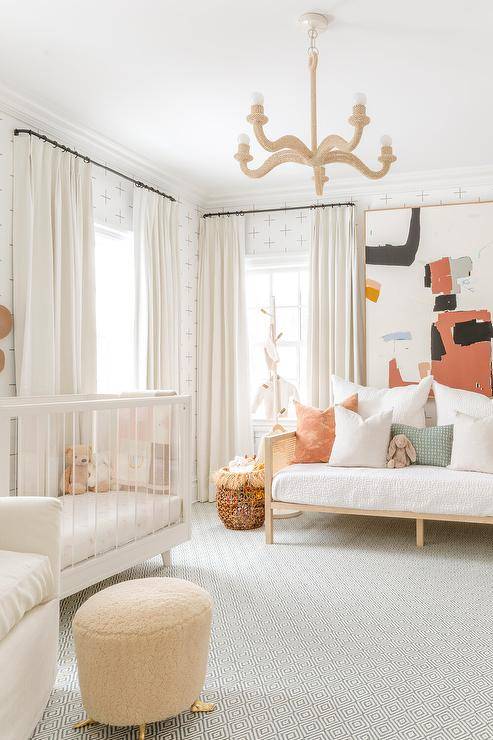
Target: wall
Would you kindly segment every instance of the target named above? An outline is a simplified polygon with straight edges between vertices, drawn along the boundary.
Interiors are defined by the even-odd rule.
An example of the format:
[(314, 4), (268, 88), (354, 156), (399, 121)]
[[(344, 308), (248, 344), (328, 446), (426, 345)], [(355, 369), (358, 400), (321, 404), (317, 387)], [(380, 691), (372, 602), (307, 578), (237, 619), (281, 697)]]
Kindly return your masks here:
[(301, 210), (286, 210), (278, 212), (251, 214), (246, 215), (246, 250), (248, 255), (266, 255), (274, 253), (293, 254), (307, 251), (309, 247), (311, 226), (311, 215), (309, 211)]
[[(19, 123), (8, 116), (4, 115), (0, 112), (0, 303), (12, 311), (12, 239), (13, 159), (12, 155), (13, 151), (13, 128)], [(0, 348), (4, 351), (6, 359), (5, 368), (0, 374), (0, 396), (15, 395), (15, 372), (13, 342), (13, 331), (8, 337), (0, 341)]]
[(440, 178), (434, 177), (432, 186), (427, 185), (428, 175), (424, 172), (422, 182), (412, 184), (399, 182), (398, 190), (392, 182), (385, 190), (385, 182), (381, 183), (382, 190), (372, 187), (359, 193), (339, 190), (335, 198), (328, 184), (326, 198), (307, 197), (306, 190), (300, 195), (292, 194), (287, 198), (279, 199), (274, 196), (265, 195), (259, 187), (259, 197), (257, 201), (237, 200), (221, 204), (213, 203), (207, 210), (227, 211), (232, 210), (236, 211), (271, 208), (279, 208), (282, 210), (272, 213), (246, 214), (246, 250), (248, 254), (295, 253), (309, 249), (313, 211), (296, 209), (291, 211), (284, 209), (326, 202), (355, 202), (359, 240), (363, 243), (364, 218), (365, 210), (420, 205), (426, 205), (493, 200), (493, 177), (484, 178), (478, 175), (476, 183), (473, 175), (468, 176), (462, 184), (450, 181), (450, 176), (444, 177), (440, 184)]
[[(197, 339), (197, 317), (198, 235), (201, 210), (198, 204), (185, 200), (176, 195), (178, 202), (179, 241), (180, 259), (181, 317), (180, 350), (181, 385), (180, 392), (191, 395), (193, 438), (196, 438), (196, 419), (197, 363), (196, 359)], [(15, 127), (27, 127), (24, 123), (0, 111), (0, 303), (12, 309), (12, 263), (13, 133)], [(133, 184), (104, 169), (93, 167), (93, 191), (95, 222), (120, 230), (132, 230)], [(6, 367), (0, 374), (0, 396), (15, 395), (15, 370), (12, 332), (6, 339), (0, 341), (0, 347), (6, 354)], [(59, 139), (70, 146), (71, 142), (60, 135)], [(194, 451), (195, 468), (196, 470), (196, 451)], [(83, 153), (92, 154), (86, 148)], [(159, 183), (149, 181), (155, 186)], [(130, 168), (127, 173), (132, 176)], [(144, 178), (139, 174), (139, 180)]]

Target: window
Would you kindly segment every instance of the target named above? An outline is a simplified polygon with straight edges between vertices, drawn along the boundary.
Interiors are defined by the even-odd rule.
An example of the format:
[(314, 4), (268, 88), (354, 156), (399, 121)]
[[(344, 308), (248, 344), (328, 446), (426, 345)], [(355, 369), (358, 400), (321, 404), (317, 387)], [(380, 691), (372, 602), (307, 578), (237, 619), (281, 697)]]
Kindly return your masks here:
[(131, 232), (121, 232), (97, 226), (95, 247), (96, 301), (97, 351), (97, 392), (108, 393), (134, 389), (136, 385), (135, 328), (135, 274), (133, 236)]
[[(289, 255), (289, 261), (284, 261), (280, 254), (275, 265), (263, 262), (261, 257), (251, 257), (247, 262), (247, 274), (246, 279), (250, 360), (251, 396), (253, 400), (260, 385), (270, 378), (264, 355), (264, 345), (269, 329), (269, 317), (262, 313), (262, 309), (270, 311), (272, 297), (275, 301), (277, 334), (282, 333), (277, 345), (279, 357), (278, 374), (284, 379), (296, 386), (302, 401), (306, 400), (307, 379), (306, 374), (307, 341), (308, 287), (308, 257), (304, 255), (297, 257)], [(254, 418), (262, 419), (266, 417), (264, 404), (254, 414)], [(288, 418), (295, 415), (293, 404), (289, 403)]]

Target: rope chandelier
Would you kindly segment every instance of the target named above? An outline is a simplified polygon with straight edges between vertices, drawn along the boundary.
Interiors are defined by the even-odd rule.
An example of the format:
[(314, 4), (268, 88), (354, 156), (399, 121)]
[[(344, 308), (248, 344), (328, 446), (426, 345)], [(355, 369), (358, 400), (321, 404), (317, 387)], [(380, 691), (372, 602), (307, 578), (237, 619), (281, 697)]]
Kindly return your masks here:
[(325, 173), (325, 166), (334, 163), (342, 163), (350, 165), (367, 177), (373, 179), (380, 179), (388, 173), (392, 163), (396, 161), (392, 148), (391, 136), (381, 136), (381, 151), (378, 160), (382, 165), (379, 170), (372, 170), (352, 152), (360, 142), (364, 128), (370, 123), (370, 119), (366, 114), (366, 96), (361, 93), (356, 93), (352, 116), (347, 120), (355, 129), (352, 137), (349, 141), (336, 134), (327, 135), (318, 145), (317, 130), (317, 70), (319, 55), (316, 42), (319, 33), (325, 31), (332, 17), (323, 14), (310, 12), (300, 16), (300, 23), (307, 28), (310, 45), (308, 51), (308, 63), (310, 74), (311, 126), (311, 149), (297, 137), (292, 135), (285, 135), (274, 141), (269, 140), (263, 130), (269, 119), (264, 113), (264, 99), (262, 93), (253, 93), (250, 113), (246, 119), (253, 127), (253, 131), (258, 142), (267, 152), (273, 152), (258, 169), (250, 169), (247, 164), (254, 159), (250, 153), (250, 140), (247, 134), (240, 134), (238, 138), (238, 148), (234, 158), (239, 162), (241, 171), (248, 177), (257, 179), (263, 177), (276, 167), (285, 163), (297, 163), (313, 167), (316, 195), (321, 196), (328, 178)]

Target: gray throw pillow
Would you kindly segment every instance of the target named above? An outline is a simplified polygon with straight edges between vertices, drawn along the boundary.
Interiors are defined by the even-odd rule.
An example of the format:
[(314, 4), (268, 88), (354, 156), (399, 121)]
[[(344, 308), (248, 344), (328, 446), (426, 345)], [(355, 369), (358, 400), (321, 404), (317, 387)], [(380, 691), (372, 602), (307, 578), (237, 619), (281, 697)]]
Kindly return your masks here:
[(391, 438), (399, 434), (403, 434), (408, 438), (415, 448), (417, 457), (416, 464), (433, 466), (446, 467), (450, 465), (453, 441), (453, 425), (427, 427), (423, 428), (418, 428), (402, 424), (394, 423), (391, 428)]

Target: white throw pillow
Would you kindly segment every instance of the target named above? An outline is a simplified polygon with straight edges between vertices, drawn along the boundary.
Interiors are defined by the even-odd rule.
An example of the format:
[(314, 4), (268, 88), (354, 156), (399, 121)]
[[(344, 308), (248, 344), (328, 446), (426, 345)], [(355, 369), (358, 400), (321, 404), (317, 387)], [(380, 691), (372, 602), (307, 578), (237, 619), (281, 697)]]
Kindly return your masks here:
[(450, 468), (456, 470), (474, 471), (493, 474), (493, 416), (478, 418), (465, 414), (457, 412), (455, 418), (452, 454)]
[(392, 411), (383, 411), (364, 420), (360, 415), (341, 406), (335, 406), (335, 417), (336, 435), (330, 459), (328, 464), (332, 466), (345, 467), (360, 467), (381, 468), (386, 466), (386, 459), (390, 438), (392, 419)]
[(433, 390), (435, 398), (437, 413), (437, 426), (443, 426), (455, 423), (455, 415), (457, 411), (477, 418), (489, 416), (493, 415), (493, 400), (483, 394), (454, 388), (443, 385), (435, 381), (433, 384)]
[(365, 419), (379, 412), (393, 410), (393, 422), (421, 428), (426, 426), (424, 407), (428, 398), (433, 380), (432, 376), (428, 376), (415, 385), (385, 389), (378, 389), (370, 387), (361, 386), (333, 375), (332, 380), (333, 400), (335, 405), (351, 395), (358, 393), (358, 413)]

